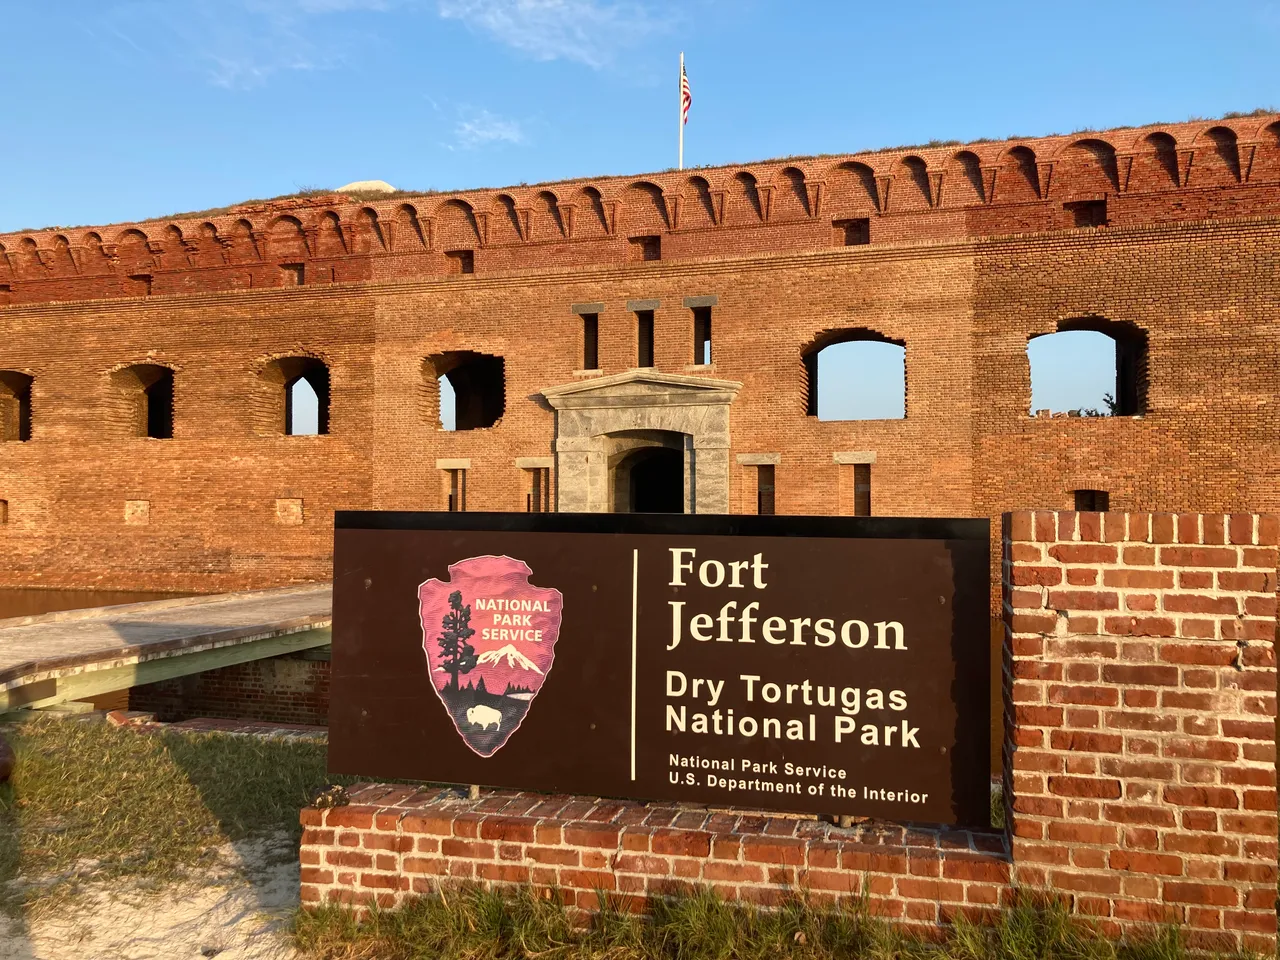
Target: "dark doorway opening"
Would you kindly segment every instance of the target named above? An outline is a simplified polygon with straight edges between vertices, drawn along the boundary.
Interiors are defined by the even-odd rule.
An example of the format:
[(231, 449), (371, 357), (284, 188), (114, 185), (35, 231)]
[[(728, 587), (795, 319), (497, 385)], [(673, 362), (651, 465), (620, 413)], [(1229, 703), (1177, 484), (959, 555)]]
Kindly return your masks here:
[(683, 513), (684, 487), (683, 451), (669, 448), (648, 448), (637, 451), (629, 457), (630, 513)]

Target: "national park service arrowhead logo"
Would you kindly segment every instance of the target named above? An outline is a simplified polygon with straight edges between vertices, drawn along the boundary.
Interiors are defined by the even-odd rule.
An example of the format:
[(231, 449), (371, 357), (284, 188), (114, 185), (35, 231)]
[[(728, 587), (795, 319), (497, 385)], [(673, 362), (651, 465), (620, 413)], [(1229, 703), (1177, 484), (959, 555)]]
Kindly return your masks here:
[(552, 667), (564, 600), (558, 589), (533, 587), (528, 581), (533, 572), (525, 562), (508, 557), (482, 556), (463, 560), (449, 566), (449, 582), (431, 579), (419, 586), (420, 618), (423, 630), (423, 642), (433, 686), (464, 742), (481, 757), (489, 757), (502, 747), (521, 724)]

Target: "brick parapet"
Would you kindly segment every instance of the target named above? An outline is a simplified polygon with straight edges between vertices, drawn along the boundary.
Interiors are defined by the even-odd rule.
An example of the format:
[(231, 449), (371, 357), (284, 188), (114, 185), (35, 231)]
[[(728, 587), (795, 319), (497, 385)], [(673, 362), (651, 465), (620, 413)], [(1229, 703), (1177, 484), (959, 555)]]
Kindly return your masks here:
[(302, 903), (392, 907), (410, 896), (429, 893), (448, 880), (556, 888), (574, 907), (596, 909), (600, 891), (637, 898), (670, 894), (696, 885), (710, 887), (729, 899), (774, 905), (789, 891), (804, 889), (817, 901), (865, 895), (872, 913), (904, 923), (937, 925), (964, 911), (976, 917), (998, 904), (1011, 872), (1003, 835), (869, 822), (846, 829), (818, 820), (610, 800), (494, 791), (472, 801), (450, 790), (421, 792), (408, 786), (366, 785), (352, 790), (350, 806), (302, 811)]
[[(1275, 211), (1280, 204), (1280, 123), (1274, 113), (1077, 134), (892, 149), (861, 154), (800, 157), (727, 166), (446, 193), (289, 197), (155, 220), (86, 228), (56, 228), (0, 234), (0, 305), (282, 286), (298, 281), (320, 286), (392, 276), (443, 276), (456, 271), (448, 251), (470, 249), (477, 272), (636, 261), (630, 237), (659, 236), (664, 260), (701, 256), (710, 245), (739, 253), (821, 248), (847, 242), (843, 221), (867, 220), (867, 243), (1037, 233), (1099, 222), (1074, 210), (1080, 201), (1103, 204), (1101, 223), (1124, 226)], [(1179, 173), (1171, 150), (1194, 152), (1195, 163)]]
[(1006, 714), (1005, 782), (1015, 882), (1068, 893), (1079, 911), (1123, 922), (1178, 922), (1206, 947), (1275, 949), (1277, 864), (1275, 615), (1280, 518), (1251, 514), (1084, 513), (1041, 511), (1005, 514), (1002, 596), (1006, 634), (1004, 674)]

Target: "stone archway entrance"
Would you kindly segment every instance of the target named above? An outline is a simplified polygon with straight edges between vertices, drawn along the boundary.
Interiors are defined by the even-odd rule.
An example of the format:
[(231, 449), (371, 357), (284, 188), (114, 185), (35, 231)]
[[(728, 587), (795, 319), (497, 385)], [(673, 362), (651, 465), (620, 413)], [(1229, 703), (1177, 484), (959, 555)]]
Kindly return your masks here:
[[(629, 372), (545, 389), (542, 394), (556, 412), (557, 509), (562, 512), (652, 512), (729, 513), (729, 407), (742, 385), (736, 382), (644, 371)], [(674, 502), (676, 467), (680, 476), (679, 505)]]
[(685, 513), (685, 461), (686, 435), (664, 431), (624, 431), (606, 436), (605, 443), (610, 481), (610, 511), (617, 513)]

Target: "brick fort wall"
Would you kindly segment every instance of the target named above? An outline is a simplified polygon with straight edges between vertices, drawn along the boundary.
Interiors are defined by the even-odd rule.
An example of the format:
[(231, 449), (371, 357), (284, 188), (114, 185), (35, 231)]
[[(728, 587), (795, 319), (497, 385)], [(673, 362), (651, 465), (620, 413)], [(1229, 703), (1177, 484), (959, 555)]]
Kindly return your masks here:
[[(467, 510), (525, 510), (533, 484), (529, 463), (554, 457), (554, 417), (540, 391), (598, 374), (584, 370), (584, 304), (598, 314), (600, 374), (637, 367), (635, 300), (654, 301), (654, 368), (743, 383), (731, 407), (730, 510), (755, 512), (760, 459), (774, 464), (778, 513), (853, 513), (853, 460), (869, 463), (873, 515), (992, 515), (1023, 506), (1070, 509), (1077, 489), (1107, 491), (1113, 510), (1280, 510), (1280, 329), (1274, 322), (1273, 279), (1280, 267), (1280, 121), (1270, 115), (1047, 138), (901, 150), (447, 195), (300, 198), (129, 225), (0, 235), (0, 583), (217, 590), (329, 577), (334, 509), (446, 509), (450, 490), (444, 463), (465, 463)], [(1134, 339), (1140, 409), (1111, 417), (1032, 416), (1027, 339), (1080, 323)], [(830, 339), (869, 334), (906, 345), (906, 418), (823, 422), (806, 412), (805, 351)], [(470, 352), (503, 358), (503, 414), (492, 426), (446, 432), (437, 419), (439, 359)], [(323, 364), (331, 384), (327, 435), (284, 436), (284, 386), (303, 362)], [(140, 436), (138, 364), (173, 371), (172, 438)], [(694, 363), (694, 313), (686, 298), (712, 302), (712, 363)]]

